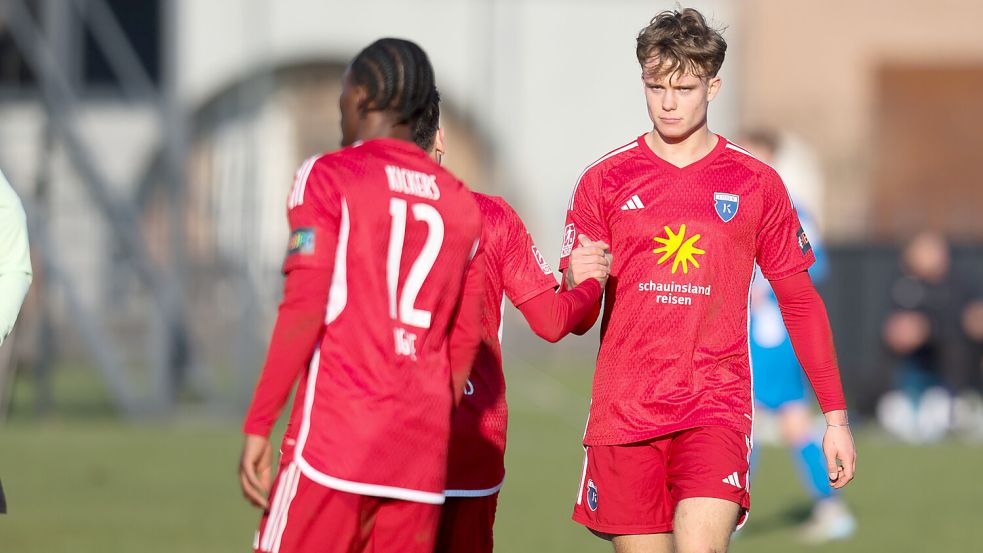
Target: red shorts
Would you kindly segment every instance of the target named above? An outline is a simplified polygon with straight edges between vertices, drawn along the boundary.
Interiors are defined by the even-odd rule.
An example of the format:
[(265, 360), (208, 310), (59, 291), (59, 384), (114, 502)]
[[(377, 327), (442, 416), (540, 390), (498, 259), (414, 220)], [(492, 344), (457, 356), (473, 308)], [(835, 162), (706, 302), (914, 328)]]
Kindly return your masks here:
[(493, 553), (493, 529), (499, 494), (497, 492), (488, 496), (476, 497), (447, 497), (441, 513), (436, 546), (434, 553)]
[(607, 534), (644, 534), (672, 532), (676, 505), (683, 499), (700, 497), (717, 498), (735, 502), (743, 508), (740, 523), (744, 521), (749, 505), (748, 479), (750, 440), (743, 434), (723, 427), (699, 427), (678, 432), (639, 443), (620, 445), (587, 447), (580, 493), (573, 512), (573, 520), (595, 531)]
[(288, 456), (286, 465), (282, 463), (271, 493), (269, 510), (263, 513), (253, 546), (255, 553), (352, 553), (370, 551), (396, 551), (418, 553), (429, 553), (433, 550), (441, 506), (393, 499), (346, 493), (317, 484), (302, 474), (298, 466)]

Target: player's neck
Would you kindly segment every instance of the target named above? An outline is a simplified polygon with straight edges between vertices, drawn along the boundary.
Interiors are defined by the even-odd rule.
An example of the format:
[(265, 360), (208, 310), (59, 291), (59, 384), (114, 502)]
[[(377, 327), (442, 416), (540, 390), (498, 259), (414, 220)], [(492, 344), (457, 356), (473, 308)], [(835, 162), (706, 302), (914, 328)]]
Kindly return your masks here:
[(390, 138), (413, 142), (413, 137), (412, 130), (409, 125), (403, 124), (395, 124), (391, 118), (382, 113), (374, 112), (363, 118), (356, 133), (356, 140), (361, 141), (365, 141), (377, 138)]
[(676, 138), (665, 137), (655, 129), (645, 135), (646, 145), (660, 158), (677, 167), (684, 167), (701, 159), (710, 153), (718, 143), (719, 136), (709, 131), (708, 125), (704, 124), (685, 136)]

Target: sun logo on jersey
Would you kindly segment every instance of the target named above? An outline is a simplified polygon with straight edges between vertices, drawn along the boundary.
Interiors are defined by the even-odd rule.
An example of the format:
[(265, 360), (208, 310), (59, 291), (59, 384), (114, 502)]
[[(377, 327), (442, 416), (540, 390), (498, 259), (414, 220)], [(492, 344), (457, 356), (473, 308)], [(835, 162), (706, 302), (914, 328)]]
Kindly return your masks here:
[(701, 234), (696, 234), (686, 239), (686, 225), (682, 224), (675, 234), (669, 226), (664, 226), (665, 237), (657, 236), (652, 239), (663, 246), (653, 250), (654, 254), (663, 254), (656, 263), (660, 265), (672, 258), (672, 271), (674, 275), (681, 266), (684, 275), (688, 273), (690, 263), (695, 268), (701, 268), (695, 255), (704, 255), (705, 251), (696, 247), (696, 243), (701, 238)]

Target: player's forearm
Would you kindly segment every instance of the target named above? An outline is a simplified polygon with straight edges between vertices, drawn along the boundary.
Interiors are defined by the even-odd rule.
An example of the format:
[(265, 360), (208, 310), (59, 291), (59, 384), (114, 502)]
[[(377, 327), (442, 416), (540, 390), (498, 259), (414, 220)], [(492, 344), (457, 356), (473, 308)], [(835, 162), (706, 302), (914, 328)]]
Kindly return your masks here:
[(599, 298), (591, 307), (584, 317), (572, 330), (573, 333), (579, 336), (587, 333), (593, 326), (599, 318), (601, 311), (601, 299)]
[[(593, 327), (600, 315), (601, 311), (601, 299), (599, 297), (585, 314), (581, 320), (572, 328), (571, 332), (579, 336), (585, 334)], [(572, 268), (562, 269), (561, 290), (565, 291), (574, 288), (572, 272)], [(602, 286), (601, 295), (602, 297), (604, 290)]]
[(268, 436), (288, 399), (291, 391), (302, 372), (307, 369), (322, 333), (329, 286), (325, 273), (316, 269), (297, 269), (289, 273), (285, 282), (285, 291), (271, 339), (266, 361), (257, 383), (252, 402), (246, 416), (243, 427), (244, 433), (262, 436)]
[(599, 282), (592, 278), (571, 289), (558, 292), (548, 290), (517, 306), (534, 332), (542, 338), (550, 342), (557, 342), (579, 326), (591, 312), (594, 306), (598, 304), (603, 290)]
[(832, 413), (838, 411), (845, 411), (846, 407), (832, 335), (825, 305), (815, 289), (807, 273), (803, 272), (784, 279), (776, 280), (771, 282), (775, 294), (796, 355), (811, 383), (823, 413)]
[(459, 404), (462, 398), (466, 383), (482, 342), (482, 320), (484, 304), (484, 290), (483, 285), (487, 268), (483, 249), (479, 249), (468, 268), (449, 340), (449, 362), (451, 370), (451, 384), (455, 405)]

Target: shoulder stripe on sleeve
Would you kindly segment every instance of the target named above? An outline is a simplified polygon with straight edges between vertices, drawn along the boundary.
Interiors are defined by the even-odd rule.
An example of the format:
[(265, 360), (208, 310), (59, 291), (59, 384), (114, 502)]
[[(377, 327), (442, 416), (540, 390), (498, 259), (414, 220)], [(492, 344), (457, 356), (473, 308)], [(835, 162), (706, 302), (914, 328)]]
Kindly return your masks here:
[[(771, 165), (763, 161), (746, 150), (736, 145), (731, 142), (728, 142), (725, 147), (734, 150), (748, 156), (765, 165), (773, 169), (775, 169)], [(782, 179), (783, 188), (784, 187), (790, 203), (794, 209), (794, 204), (791, 195), (786, 185)]]
[(752, 154), (747, 150), (737, 145), (732, 142), (727, 142), (726, 147), (734, 150), (744, 154), (757, 160), (763, 163), (766, 163)]
[(316, 162), (322, 155), (318, 155), (307, 158), (295, 174), (295, 180), (289, 197), (288, 206), (291, 209), (304, 203), (304, 197), (306, 190), (307, 181)]
[(589, 165), (585, 168), (578, 178), (570, 198), (568, 205), (568, 210), (573, 210), (574, 204), (574, 199), (580, 183), (586, 173), (591, 169), (602, 162), (614, 156), (632, 149), (638, 146), (637, 139), (606, 154)]

